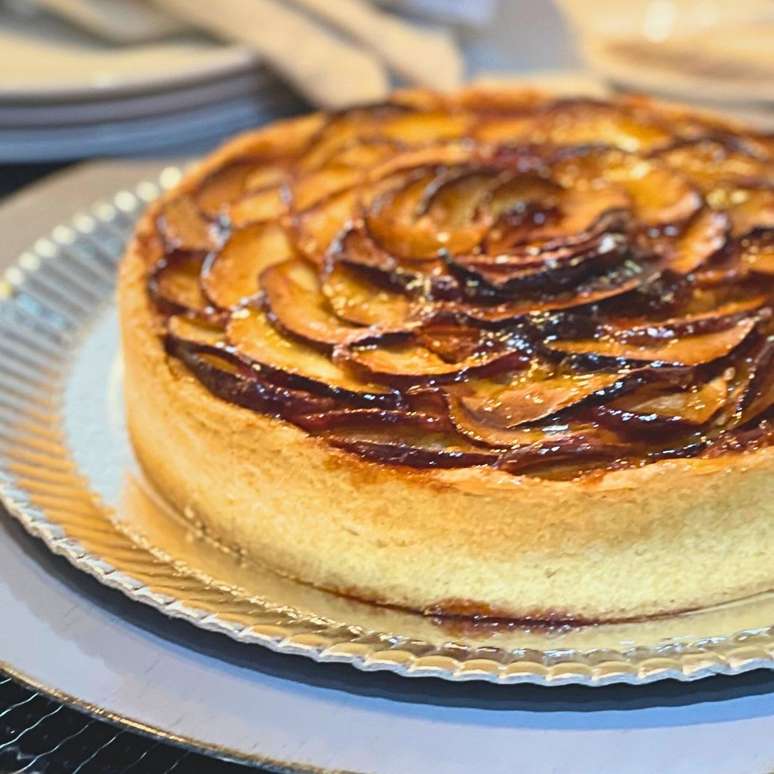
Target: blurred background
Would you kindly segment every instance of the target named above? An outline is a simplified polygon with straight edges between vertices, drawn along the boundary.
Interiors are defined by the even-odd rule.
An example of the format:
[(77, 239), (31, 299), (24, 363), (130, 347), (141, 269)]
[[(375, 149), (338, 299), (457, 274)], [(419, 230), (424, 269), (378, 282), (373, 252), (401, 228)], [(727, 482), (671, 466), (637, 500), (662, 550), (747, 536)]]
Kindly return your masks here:
[(396, 84), (449, 88), (473, 79), (530, 80), (569, 92), (603, 94), (610, 89), (644, 92), (734, 113), (769, 129), (774, 125), (774, 0), (421, 0), (153, 0), (0, 0), (0, 195), (73, 162), (91, 158), (189, 156), (203, 153), (228, 135), (272, 119), (320, 106), (332, 109), (384, 97)]

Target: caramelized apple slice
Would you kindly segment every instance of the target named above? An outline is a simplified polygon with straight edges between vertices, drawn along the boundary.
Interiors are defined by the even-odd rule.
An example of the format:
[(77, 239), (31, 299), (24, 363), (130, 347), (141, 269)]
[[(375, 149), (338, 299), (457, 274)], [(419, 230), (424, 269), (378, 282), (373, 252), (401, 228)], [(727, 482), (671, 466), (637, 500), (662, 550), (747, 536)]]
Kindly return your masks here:
[(763, 185), (754, 187), (728, 186), (718, 187), (708, 194), (707, 199), (711, 207), (725, 211), (731, 221), (731, 235), (735, 237), (741, 237), (757, 229), (774, 229), (774, 186)]
[(327, 355), (303, 343), (284, 335), (273, 327), (262, 310), (246, 308), (232, 313), (227, 326), (227, 339), (236, 350), (251, 361), (267, 369), (274, 381), (284, 379), (288, 386), (311, 390), (320, 394), (343, 397), (377, 405), (395, 405), (398, 396), (387, 387), (361, 380), (344, 365), (331, 361)]
[(771, 178), (774, 173), (774, 164), (748, 151), (738, 143), (732, 144), (716, 138), (703, 137), (692, 141), (683, 141), (662, 151), (657, 155), (671, 166), (686, 175), (706, 192), (712, 191), (719, 182), (740, 183), (751, 180)]
[(774, 275), (774, 228), (770, 229), (759, 229), (748, 234), (741, 242), (742, 260), (748, 269), (759, 274)]
[(504, 369), (528, 361), (527, 355), (508, 348), (504, 343), (493, 340), (480, 344), (479, 351), (460, 362), (449, 363), (427, 348), (413, 340), (365, 348), (351, 348), (347, 350), (346, 357), (383, 380), (395, 379), (413, 381), (437, 380), (446, 377), (457, 377), (498, 364)]
[(298, 259), (290, 259), (262, 271), (260, 278), (260, 284), (263, 290), (269, 318), (284, 330), (311, 342), (330, 346), (347, 344), (368, 338), (377, 338), (380, 334), (378, 327), (367, 328), (343, 322), (333, 314), (320, 288), (316, 272), (305, 262)]
[(369, 281), (363, 273), (342, 263), (335, 263), (324, 275), (322, 290), (335, 314), (341, 319), (361, 325), (372, 326), (378, 325), (385, 332), (409, 330), (418, 324), (410, 300), (402, 294)]
[[(546, 295), (559, 293), (571, 287), (576, 287), (593, 275), (598, 275), (622, 262), (626, 245), (623, 236), (616, 234), (606, 234), (586, 246), (565, 251), (553, 250), (545, 252), (546, 259), (539, 261), (532, 257), (531, 264), (521, 267), (509, 261), (516, 260), (516, 255), (506, 256), (508, 262), (483, 264), (477, 263), (461, 263), (454, 259), (447, 259), (450, 268), (463, 271), (463, 276), (475, 283), (480, 282), (482, 288), (489, 289), (503, 296), (520, 295), (538, 292)], [(530, 260), (528, 254), (523, 254), (526, 260)]]
[(184, 341), (215, 346), (225, 343), (225, 328), (211, 321), (196, 319), (181, 315), (172, 315), (166, 322), (168, 334), (179, 340)]
[(347, 145), (337, 152), (320, 168), (301, 176), (292, 187), (291, 196), (294, 208), (300, 212), (320, 203), (324, 199), (364, 181), (368, 170), (377, 164), (393, 157), (395, 152), (395, 144), (380, 138), (375, 138)]
[(602, 465), (622, 464), (627, 458), (637, 454), (638, 448), (630, 441), (624, 442), (616, 433), (594, 424), (586, 425), (578, 424), (561, 431), (546, 434), (544, 440), (517, 445), (501, 456), (498, 462), (498, 467), (512, 474), (523, 475), (535, 475), (546, 478), (568, 479), (584, 473), (589, 469), (598, 469)]
[(265, 221), (276, 221), (288, 212), (282, 186), (270, 186), (254, 192), (248, 193), (236, 200), (228, 209), (228, 219), (233, 227), (240, 228), (250, 224)]
[(511, 429), (525, 423), (533, 422), (547, 417), (593, 396), (599, 396), (621, 387), (631, 372), (607, 373), (602, 372), (582, 373), (557, 373), (535, 363), (530, 369), (512, 374), (507, 380), (494, 378), (482, 380), (474, 380), (465, 385), (452, 385), (446, 390), (456, 396), (468, 415), (479, 423), (488, 425), (495, 429)]
[(681, 390), (667, 389), (662, 385), (646, 385), (613, 401), (608, 406), (596, 408), (605, 410), (610, 409), (623, 424), (635, 418), (626, 416), (663, 418), (680, 423), (698, 426), (703, 425), (713, 418), (723, 407), (728, 396), (728, 379), (724, 373), (710, 381)]
[(657, 159), (646, 160), (619, 151), (603, 150), (573, 151), (559, 158), (554, 167), (555, 180), (581, 197), (584, 192), (593, 199), (597, 188), (606, 185), (621, 188), (631, 199), (635, 218), (646, 225), (659, 226), (686, 220), (701, 207), (702, 198), (686, 178)]
[[(524, 172), (515, 174), (509, 173), (491, 189), (485, 204), (486, 212), (493, 223), (504, 213), (522, 211), (526, 210), (529, 205), (535, 204), (544, 209), (551, 209), (558, 206), (559, 197), (563, 192), (562, 187), (545, 175), (545, 170), (535, 170), (529, 169)], [(492, 236), (493, 241), (497, 236)]]
[(484, 322), (499, 323), (519, 318), (527, 314), (566, 309), (599, 302), (622, 294), (634, 289), (648, 281), (657, 273), (657, 265), (627, 261), (601, 275), (590, 279), (578, 286), (574, 292), (510, 300), (492, 304), (459, 302), (453, 301), (439, 306), (453, 313), (460, 313), (471, 319)]
[(739, 427), (760, 416), (774, 404), (774, 337), (762, 336), (760, 340), (737, 366), (738, 376), (741, 382), (735, 392), (735, 399), (732, 415), (729, 423), (731, 427)]
[(201, 183), (195, 194), (195, 202), (204, 214), (213, 218), (228, 210), (230, 205), (240, 199), (246, 192), (271, 186), (278, 186), (285, 178), (287, 173), (281, 165), (261, 162), (256, 160), (234, 162), (221, 168), (210, 175)]
[(258, 292), (258, 275), (267, 267), (288, 259), (294, 251), (285, 230), (277, 224), (255, 224), (233, 232), (222, 248), (209, 256), (203, 268), (201, 282), (203, 290), (211, 301), (220, 307), (226, 309), (235, 307)]
[(387, 120), (380, 126), (380, 132), (386, 137), (411, 145), (465, 137), (473, 124), (473, 116), (465, 113), (433, 112), (412, 112), (398, 115)]
[(333, 398), (316, 395), (300, 390), (274, 384), (261, 378), (252, 368), (234, 353), (219, 347), (180, 338), (170, 332), (165, 339), (165, 348), (170, 355), (180, 359), (210, 392), (227, 401), (249, 409), (291, 418), (295, 415), (331, 410), (336, 404)]
[(667, 336), (657, 335), (649, 338), (647, 329), (634, 329), (627, 332), (598, 339), (569, 341), (553, 341), (547, 344), (552, 349), (567, 353), (585, 353), (609, 357), (643, 361), (660, 361), (684, 365), (697, 365), (715, 360), (728, 354), (742, 342), (756, 325), (757, 319), (752, 316), (737, 322), (722, 330), (694, 335), (676, 336)]
[(668, 268), (679, 274), (689, 274), (705, 264), (707, 260), (724, 246), (730, 225), (728, 218), (725, 213), (708, 210), (704, 210), (689, 225), (676, 242), (668, 260)]
[(485, 196), (492, 179), (489, 174), (452, 171), (438, 174), (436, 170), (414, 173), (401, 185), (385, 192), (375, 201), (366, 218), (368, 232), (383, 249), (393, 255), (414, 260), (435, 258), (441, 250), (453, 253), (471, 250), (485, 234), (485, 222), (475, 217), (477, 205)]
[(205, 218), (191, 197), (183, 195), (170, 200), (163, 205), (157, 220), (157, 225), (162, 237), (167, 252), (180, 251), (208, 251), (214, 249), (218, 243), (217, 228)]
[(437, 468), (466, 467), (491, 463), (498, 459), (495, 452), (477, 447), (458, 434), (442, 419), (419, 413), (372, 410), (329, 412), (325, 414), (295, 418), (295, 422), (309, 431), (319, 434), (334, 446), (356, 453), (365, 458), (388, 464), (396, 464), (422, 468)]
[(666, 127), (652, 115), (648, 115), (645, 111), (628, 109), (620, 104), (613, 105), (586, 99), (564, 99), (558, 101), (547, 110), (532, 140), (564, 145), (602, 144), (633, 152), (646, 152), (669, 142), (672, 136)]
[(327, 198), (316, 206), (295, 216), (294, 227), (296, 234), (296, 245), (303, 255), (313, 263), (321, 266), (333, 241), (352, 218), (357, 204), (357, 191), (347, 190)]
[(320, 168), (326, 164), (344, 149), (356, 144), (366, 142), (381, 137), (380, 128), (386, 120), (404, 113), (406, 109), (398, 105), (386, 104), (365, 109), (361, 108), (352, 108), (326, 117), (324, 125), (311, 137), (304, 152), (299, 156), (295, 166), (297, 174), (304, 174)]
[(199, 253), (175, 253), (158, 263), (149, 276), (148, 289), (151, 296), (160, 310), (168, 314), (186, 314), (194, 316), (206, 316), (213, 311), (201, 288), (200, 281), (203, 259)]

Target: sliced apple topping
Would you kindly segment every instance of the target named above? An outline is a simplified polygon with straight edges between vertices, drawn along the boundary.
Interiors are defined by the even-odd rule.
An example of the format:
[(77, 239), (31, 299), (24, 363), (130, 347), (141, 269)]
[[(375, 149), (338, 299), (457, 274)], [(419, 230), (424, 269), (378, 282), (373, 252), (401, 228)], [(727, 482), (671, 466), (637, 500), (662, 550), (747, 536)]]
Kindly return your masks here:
[(460, 405), (472, 417), (481, 423), (500, 429), (511, 429), (520, 425), (543, 419), (591, 397), (609, 393), (613, 387), (621, 387), (630, 373), (626, 371), (610, 373), (601, 372), (579, 373), (559, 373), (535, 360), (529, 369), (510, 374), (507, 378), (475, 379), (464, 385), (452, 385), (445, 389), (459, 400)]
[(445, 306), (449, 311), (459, 313), (470, 319), (493, 323), (499, 323), (515, 320), (526, 315), (595, 304), (631, 291), (653, 277), (657, 272), (654, 266), (629, 260), (581, 284), (574, 290), (552, 295), (539, 293), (519, 299), (488, 303), (450, 302)]
[(153, 270), (149, 278), (148, 287), (151, 296), (159, 307), (167, 314), (187, 314), (195, 316), (203, 316), (209, 314), (213, 309), (202, 291), (199, 280), (204, 258), (198, 253), (175, 253), (161, 261)]
[(289, 258), (293, 253), (293, 247), (284, 229), (276, 224), (255, 224), (233, 232), (220, 251), (210, 254), (202, 269), (201, 286), (207, 297), (216, 305), (225, 309), (231, 308), (256, 295), (259, 289), (258, 282), (259, 274), (266, 268)]
[(774, 334), (763, 334), (753, 348), (737, 365), (738, 386), (734, 393), (734, 402), (729, 424), (732, 427), (742, 426), (755, 419), (768, 410), (774, 403)]
[(388, 119), (382, 124), (380, 131), (386, 137), (409, 144), (418, 144), (436, 141), (465, 137), (473, 124), (473, 116), (467, 113), (431, 112), (408, 112)]
[(762, 185), (753, 187), (731, 186), (720, 186), (714, 189), (707, 197), (707, 201), (713, 208), (725, 211), (731, 222), (731, 234), (735, 237), (741, 237), (756, 229), (763, 228), (774, 229), (774, 185)]
[(294, 219), (295, 243), (302, 254), (315, 264), (322, 265), (333, 241), (351, 220), (357, 204), (357, 191), (347, 190), (325, 199), (310, 209), (298, 214)]
[(171, 316), (167, 320), (167, 330), (170, 335), (177, 339), (184, 341), (210, 345), (220, 345), (225, 343), (225, 329), (213, 322), (191, 318), (180, 314)]
[(560, 340), (548, 343), (549, 348), (568, 353), (584, 353), (636, 361), (660, 361), (677, 364), (695, 366), (724, 357), (740, 344), (754, 328), (758, 319), (754, 317), (740, 320), (724, 329), (701, 334), (680, 336), (666, 328), (657, 328), (651, 333), (648, 328), (630, 330), (598, 339), (569, 341)]
[(388, 380), (397, 378), (412, 381), (434, 380), (451, 377), (458, 378), (465, 374), (491, 367), (499, 363), (504, 369), (515, 362), (526, 362), (527, 356), (515, 351), (504, 342), (495, 338), (482, 335), (476, 351), (458, 362), (449, 362), (415, 340), (348, 349), (345, 354), (348, 359), (364, 368), (378, 378)]
[(774, 275), (774, 228), (756, 230), (748, 234), (741, 242), (742, 259), (747, 268), (756, 273), (767, 275)]
[(382, 194), (372, 206), (366, 218), (367, 229), (380, 246), (389, 253), (403, 258), (418, 259), (435, 258), (440, 251), (458, 252), (472, 249), (485, 234), (485, 222), (475, 217), (477, 206), (486, 194), (492, 176), (485, 173), (470, 174), (452, 173), (437, 175), (435, 170), (420, 170), (402, 183)]
[(367, 326), (378, 326), (385, 332), (409, 330), (417, 325), (420, 319), (408, 297), (399, 292), (369, 280), (365, 273), (345, 264), (336, 262), (323, 274), (322, 291), (337, 316), (342, 320)]
[(195, 200), (197, 205), (205, 215), (213, 218), (226, 212), (231, 205), (243, 197), (245, 193), (279, 185), (287, 177), (287, 171), (282, 165), (250, 160), (242, 162), (237, 162), (223, 167), (207, 177), (200, 185), (195, 194)]
[(705, 264), (709, 258), (719, 251), (725, 244), (730, 225), (727, 216), (722, 212), (707, 210), (702, 212), (691, 222), (675, 244), (668, 259), (668, 268), (679, 274), (689, 274)]
[(314, 343), (329, 345), (345, 345), (368, 338), (376, 338), (382, 333), (377, 327), (369, 328), (348, 323), (339, 319), (333, 312), (321, 290), (317, 274), (307, 263), (298, 259), (290, 259), (262, 271), (260, 278), (260, 284), (263, 291), (268, 315), (272, 321), (286, 331)]
[(712, 191), (720, 181), (727, 183), (743, 183), (750, 180), (771, 178), (774, 174), (774, 164), (768, 159), (753, 152), (740, 143), (733, 143), (714, 137), (704, 137), (691, 141), (681, 141), (657, 154), (671, 166), (688, 176), (706, 192)]
[(251, 193), (246, 194), (234, 202), (228, 209), (228, 220), (233, 227), (240, 228), (253, 223), (275, 221), (287, 213), (288, 209), (283, 187), (277, 186), (270, 186)]
[(555, 179), (566, 188), (579, 192), (584, 191), (593, 199), (595, 190), (601, 186), (619, 187), (631, 198), (634, 216), (646, 226), (659, 226), (686, 220), (701, 207), (702, 201), (700, 194), (683, 175), (656, 159), (647, 159), (617, 151), (594, 149), (560, 156), (554, 167)]
[(298, 417), (295, 421), (300, 426), (325, 438), (333, 445), (346, 450), (355, 452), (366, 458), (390, 464), (396, 464), (414, 467), (465, 467), (496, 462), (497, 454), (491, 450), (478, 447), (456, 432), (449, 423), (432, 416), (414, 412), (401, 412), (377, 410), (353, 410)]
[(272, 383), (263, 379), (237, 355), (223, 348), (179, 338), (169, 333), (165, 340), (166, 349), (169, 354), (182, 360), (209, 391), (223, 399), (252, 410), (265, 412), (288, 418), (299, 415), (330, 410), (336, 406), (334, 399)]
[(219, 241), (216, 227), (210, 221), (205, 218), (191, 197), (183, 195), (172, 199), (164, 204), (157, 219), (157, 225), (167, 251), (208, 251), (217, 247)]
[[(701, 426), (710, 421), (723, 407), (729, 394), (728, 378), (725, 374), (721, 375), (707, 382), (681, 389), (677, 389), (660, 384), (646, 385), (615, 400), (604, 406), (596, 407), (597, 415), (613, 417), (623, 426), (628, 422), (642, 424), (646, 423), (655, 424), (661, 419), (675, 423)], [(656, 425), (659, 429), (663, 429), (663, 422)]]
[(323, 352), (283, 334), (274, 327), (261, 309), (245, 308), (232, 313), (227, 328), (227, 340), (236, 350), (258, 366), (266, 368), (275, 380), (285, 378), (290, 386), (296, 386), (329, 395), (337, 395), (377, 405), (388, 405), (396, 403), (396, 394), (388, 387), (359, 379), (346, 365), (333, 361)]
[(258, 133), (196, 185), (160, 206), (148, 283), (168, 349), (214, 394), (248, 408), (283, 417), (327, 442), (375, 461), (420, 467), (493, 466), (512, 473), (562, 479), (599, 469), (750, 448), (774, 441), (774, 346), (771, 342), (774, 299), (774, 143), (767, 137), (638, 99), (551, 99), (535, 94), (451, 97), (417, 91), (380, 106), (355, 108)]

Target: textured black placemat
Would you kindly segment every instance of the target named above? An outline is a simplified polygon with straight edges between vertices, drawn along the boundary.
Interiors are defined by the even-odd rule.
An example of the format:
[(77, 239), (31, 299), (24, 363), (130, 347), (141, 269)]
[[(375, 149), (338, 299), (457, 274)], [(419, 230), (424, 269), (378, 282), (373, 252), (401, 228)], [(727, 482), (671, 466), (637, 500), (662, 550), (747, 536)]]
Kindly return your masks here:
[(0, 671), (0, 774), (135, 774), (231, 774), (250, 771), (267, 771), (233, 763), (225, 762), (123, 729), (109, 722), (91, 717), (77, 710), (59, 703), (22, 685)]

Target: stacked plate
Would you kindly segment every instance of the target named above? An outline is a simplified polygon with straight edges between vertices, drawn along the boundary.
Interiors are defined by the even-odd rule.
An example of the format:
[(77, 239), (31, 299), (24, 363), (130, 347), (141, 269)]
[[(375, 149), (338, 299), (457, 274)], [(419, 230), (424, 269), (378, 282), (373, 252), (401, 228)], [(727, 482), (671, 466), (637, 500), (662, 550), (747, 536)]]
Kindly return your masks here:
[(0, 49), (3, 53), (0, 75), (0, 161), (26, 162), (63, 160), (104, 155), (152, 155), (172, 152), (191, 153), (211, 145), (227, 135), (269, 119), (295, 112), (301, 107), (299, 100), (258, 63), (247, 47), (220, 44), (192, 33), (145, 44), (119, 47), (100, 41), (55, 18), (40, 14), (24, 17), (7, 8), (0, 8)]

